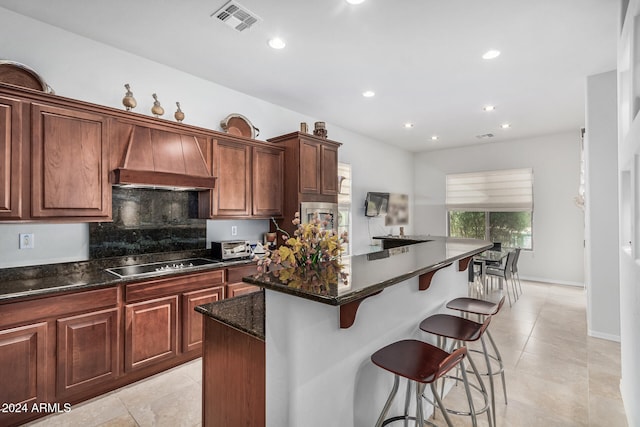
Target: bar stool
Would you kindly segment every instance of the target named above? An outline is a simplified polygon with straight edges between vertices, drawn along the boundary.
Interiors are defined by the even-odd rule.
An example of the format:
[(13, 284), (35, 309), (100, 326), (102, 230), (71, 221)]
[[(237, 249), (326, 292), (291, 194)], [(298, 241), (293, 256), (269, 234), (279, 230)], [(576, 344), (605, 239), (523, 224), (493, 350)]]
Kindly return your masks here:
[[(505, 297), (503, 294), (499, 301), (495, 302), (472, 298), (464, 297), (455, 299), (448, 302), (446, 307), (450, 309), (460, 311), (463, 315), (474, 314), (478, 316), (479, 321), (483, 322), (486, 316), (493, 316), (499, 313), (505, 301)], [(498, 362), (499, 369), (495, 371), (491, 370), (491, 375), (501, 374), (505, 404), (507, 404), (507, 394), (503, 360), (497, 346), (490, 333), (490, 328), (486, 328), (485, 332), (493, 349), (494, 354), (488, 354), (489, 358)], [(473, 352), (482, 353), (478, 350), (470, 349), (468, 351)], [(489, 372), (482, 372), (481, 375), (490, 375)], [(495, 411), (495, 402), (492, 403)], [(493, 393), (491, 398), (494, 398)]]
[[(428, 383), (436, 401), (434, 405), (440, 409), (449, 427), (453, 425), (441, 398), (436, 391), (435, 384), (436, 380), (445, 377), (448, 372), (457, 366), (461, 368), (462, 376), (459, 380), (463, 382), (470, 407), (469, 413), (472, 417), (473, 425), (476, 425), (476, 414), (486, 411), (491, 425), (491, 411), (486, 390), (483, 385), (485, 407), (476, 412), (471, 396), (471, 389), (467, 378), (464, 360), (467, 353), (466, 347), (461, 347), (450, 353), (430, 344), (416, 340), (403, 340), (391, 344), (375, 352), (371, 357), (372, 363), (394, 374), (394, 385), (375, 426), (381, 427), (400, 420), (415, 420), (417, 426), (423, 427), (425, 423), (434, 426), (436, 425), (424, 419), (422, 400), (424, 391)], [(389, 418), (385, 419), (398, 390), (400, 377), (407, 378), (407, 387), (405, 399), (404, 415)], [(409, 416), (408, 412), (411, 396), (411, 385), (415, 383), (416, 416)], [(482, 384), (481, 378), (473, 362), (469, 359), (473, 371), (478, 381)]]
[[(495, 397), (492, 368), (484, 337), (484, 332), (486, 331), (491, 320), (491, 316), (487, 316), (482, 323), (478, 323), (471, 320), (456, 316), (447, 314), (435, 314), (423, 320), (420, 324), (420, 329), (438, 337), (438, 346), (445, 349), (447, 346), (446, 340), (449, 338), (454, 340), (453, 345), (480, 340), (482, 347), (490, 383), (491, 401), (491, 411), (493, 414), (493, 426), (496, 422), (495, 415)], [(468, 356), (471, 365), (473, 365), (473, 360)], [(484, 384), (480, 381), (481, 387), (484, 388)]]

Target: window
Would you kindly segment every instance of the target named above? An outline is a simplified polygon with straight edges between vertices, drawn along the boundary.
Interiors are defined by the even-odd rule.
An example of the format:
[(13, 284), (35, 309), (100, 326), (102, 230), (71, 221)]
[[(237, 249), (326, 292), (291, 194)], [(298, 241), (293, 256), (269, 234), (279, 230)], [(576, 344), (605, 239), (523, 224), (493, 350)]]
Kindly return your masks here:
[(449, 236), (456, 237), (478, 238), (501, 243), (506, 247), (520, 247), (524, 249), (532, 249), (533, 176), (532, 169), (505, 170), (446, 175), (446, 202), (448, 214), (448, 228)]

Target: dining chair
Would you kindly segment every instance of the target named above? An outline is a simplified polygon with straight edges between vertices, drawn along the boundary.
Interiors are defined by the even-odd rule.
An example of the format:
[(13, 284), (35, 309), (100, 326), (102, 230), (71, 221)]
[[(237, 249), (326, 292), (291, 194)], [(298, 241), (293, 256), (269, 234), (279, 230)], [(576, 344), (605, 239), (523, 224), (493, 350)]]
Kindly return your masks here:
[(499, 278), (501, 283), (501, 288), (506, 290), (510, 306), (512, 306), (512, 298), (511, 293), (509, 290), (509, 285), (511, 285), (514, 294), (513, 297), (513, 302), (517, 301), (517, 294), (513, 277), (513, 264), (516, 252), (517, 251), (510, 251), (507, 256), (504, 266), (498, 267), (488, 266), (486, 269), (486, 275)]
[(517, 280), (518, 288), (521, 296), (522, 294), (522, 288), (518, 270), (518, 262), (521, 250), (521, 249), (522, 248), (519, 247), (515, 248), (515, 255), (514, 260), (512, 266), (512, 273), (513, 279)]

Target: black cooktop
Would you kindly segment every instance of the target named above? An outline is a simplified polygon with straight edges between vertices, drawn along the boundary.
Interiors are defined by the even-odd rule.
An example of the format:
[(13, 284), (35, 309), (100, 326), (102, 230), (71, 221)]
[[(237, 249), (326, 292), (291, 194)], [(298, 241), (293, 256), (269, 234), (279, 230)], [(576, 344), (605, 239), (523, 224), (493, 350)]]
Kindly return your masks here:
[(106, 271), (117, 276), (122, 278), (143, 277), (148, 277), (185, 270), (186, 271), (198, 267), (219, 264), (222, 262), (203, 258), (188, 258), (190, 259), (177, 260), (144, 264), (132, 265), (106, 269)]

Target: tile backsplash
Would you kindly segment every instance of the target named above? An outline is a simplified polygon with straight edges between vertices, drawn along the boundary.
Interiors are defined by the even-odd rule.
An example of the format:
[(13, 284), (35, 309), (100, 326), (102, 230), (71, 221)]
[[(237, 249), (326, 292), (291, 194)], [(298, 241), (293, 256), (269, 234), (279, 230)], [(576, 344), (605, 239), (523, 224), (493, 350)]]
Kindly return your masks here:
[(197, 193), (192, 191), (177, 191), (113, 187), (113, 222), (93, 223), (89, 225), (89, 255), (91, 259), (138, 254), (204, 249), (206, 245), (207, 226), (206, 220), (197, 218), (198, 206)]

